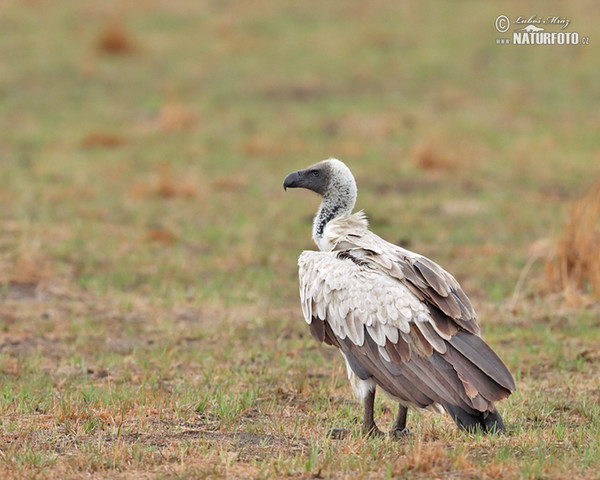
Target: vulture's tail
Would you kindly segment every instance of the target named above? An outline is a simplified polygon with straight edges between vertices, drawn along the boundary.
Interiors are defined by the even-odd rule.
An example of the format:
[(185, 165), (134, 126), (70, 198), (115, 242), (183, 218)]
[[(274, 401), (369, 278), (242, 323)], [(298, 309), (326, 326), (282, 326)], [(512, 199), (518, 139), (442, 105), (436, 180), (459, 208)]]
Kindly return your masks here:
[(449, 404), (445, 404), (446, 409), (460, 429), (473, 433), (479, 431), (486, 433), (495, 433), (505, 431), (503, 420), (497, 410), (472, 413), (468, 412), (457, 406)]

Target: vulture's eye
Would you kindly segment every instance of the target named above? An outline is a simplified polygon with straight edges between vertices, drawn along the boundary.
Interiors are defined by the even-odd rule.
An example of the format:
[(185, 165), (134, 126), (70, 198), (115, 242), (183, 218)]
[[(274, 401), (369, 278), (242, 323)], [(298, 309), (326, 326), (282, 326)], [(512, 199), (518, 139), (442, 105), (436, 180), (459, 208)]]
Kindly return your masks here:
[(317, 170), (312, 170), (310, 173), (314, 176), (317, 177), (315, 176), (319, 176), (319, 171)]

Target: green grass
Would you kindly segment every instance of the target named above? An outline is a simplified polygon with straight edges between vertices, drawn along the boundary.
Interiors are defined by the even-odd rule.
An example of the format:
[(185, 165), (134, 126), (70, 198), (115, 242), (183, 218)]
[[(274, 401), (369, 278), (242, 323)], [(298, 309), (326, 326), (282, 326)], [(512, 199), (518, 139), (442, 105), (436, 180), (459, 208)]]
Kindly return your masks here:
[[(513, 299), (518, 277), (538, 243), (557, 236), (570, 205), (600, 177), (597, 72), (599, 52), (594, 35), (600, 12), (592, 2), (560, 7), (571, 20), (570, 30), (591, 36), (591, 46), (516, 47), (495, 45), (497, 15), (559, 14), (555, 7), (512, 2), (499, 7), (471, 1), (419, 7), (398, 2), (300, 4), (252, 1), (234, 6), (211, 2), (13, 2), (4, 4), (0, 32), (0, 333), (0, 473), (7, 478), (552, 478), (595, 478), (600, 465), (598, 302), (576, 307), (546, 290), (542, 261), (536, 263)], [(360, 405), (352, 398), (341, 356), (313, 341), (300, 314), (295, 263), (300, 251), (312, 248), (310, 220), (319, 201), (307, 192), (282, 192), (285, 174), (332, 155), (345, 160), (358, 178), (359, 200), (377, 234), (431, 257), (456, 275), (478, 309), (484, 335), (517, 378), (518, 391), (499, 405), (509, 432), (497, 437), (470, 436), (456, 431), (448, 418), (414, 411), (408, 417), (414, 436), (402, 443), (359, 437)], [(103, 31), (116, 21), (133, 50), (113, 55), (97, 47)], [(382, 429), (393, 423), (394, 405), (378, 397), (376, 414)], [(331, 425), (357, 430), (349, 438), (335, 443), (325, 437)]]

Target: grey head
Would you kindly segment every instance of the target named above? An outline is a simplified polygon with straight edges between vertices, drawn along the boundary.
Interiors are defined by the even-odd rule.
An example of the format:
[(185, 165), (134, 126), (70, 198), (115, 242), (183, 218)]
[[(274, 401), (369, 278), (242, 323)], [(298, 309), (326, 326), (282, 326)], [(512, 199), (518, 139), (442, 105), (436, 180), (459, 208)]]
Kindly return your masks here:
[(356, 197), (356, 184), (353, 175), (347, 166), (342, 162), (334, 158), (331, 158), (312, 165), (305, 169), (293, 172), (286, 176), (283, 185), (284, 189), (291, 188), (304, 188), (315, 192), (323, 197), (334, 197), (347, 203), (351, 202), (353, 208)]
[(356, 201), (357, 189), (353, 175), (347, 166), (339, 160), (332, 158), (317, 163), (303, 170), (293, 172), (286, 176), (283, 185), (284, 189), (291, 188), (304, 188), (315, 192), (323, 197), (323, 199), (313, 223), (313, 237), (319, 246), (319, 239), (323, 234), (324, 229), (328, 222), (335, 218), (351, 213)]
[(330, 182), (332, 173), (330, 165), (324, 161), (313, 165), (305, 169), (296, 171), (289, 174), (286, 177), (283, 184), (284, 190), (288, 188), (304, 188), (313, 191), (322, 196), (325, 196)]

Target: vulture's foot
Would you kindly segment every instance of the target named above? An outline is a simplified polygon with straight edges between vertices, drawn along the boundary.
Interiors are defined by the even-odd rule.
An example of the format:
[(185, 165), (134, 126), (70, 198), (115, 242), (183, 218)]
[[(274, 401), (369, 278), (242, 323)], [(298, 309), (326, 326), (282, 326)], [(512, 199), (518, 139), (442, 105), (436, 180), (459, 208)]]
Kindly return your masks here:
[(327, 433), (327, 437), (334, 440), (340, 440), (345, 438), (350, 432), (349, 430), (341, 428), (331, 428)]
[(389, 433), (390, 438), (397, 440), (402, 440), (410, 437), (412, 434), (408, 428), (399, 429), (397, 428), (393, 428)]
[(364, 426), (362, 427), (362, 431), (363, 435), (368, 437), (377, 438), (385, 437), (385, 434), (374, 424), (373, 424), (369, 426)]

